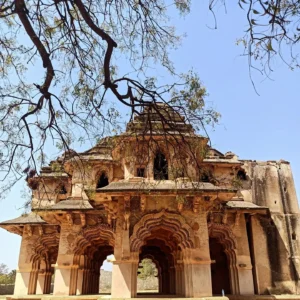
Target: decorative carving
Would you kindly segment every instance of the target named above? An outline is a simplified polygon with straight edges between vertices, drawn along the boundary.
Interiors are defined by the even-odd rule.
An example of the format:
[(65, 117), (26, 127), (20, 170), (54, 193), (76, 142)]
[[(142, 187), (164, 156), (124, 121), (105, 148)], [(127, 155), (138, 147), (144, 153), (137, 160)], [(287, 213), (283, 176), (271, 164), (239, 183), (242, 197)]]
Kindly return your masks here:
[(176, 245), (182, 248), (194, 248), (195, 242), (194, 233), (192, 229), (187, 223), (184, 217), (180, 215), (176, 214), (170, 213), (164, 210), (157, 213), (148, 214), (142, 217), (139, 222), (135, 224), (132, 236), (130, 238), (130, 243), (131, 251), (138, 251), (143, 244), (146, 238), (151, 235), (151, 231), (156, 228), (163, 228), (171, 233), (171, 238), (176, 241)]
[(194, 197), (193, 202), (193, 211), (194, 213), (198, 213), (199, 212), (200, 198), (198, 197)]
[(129, 220), (131, 212), (130, 209), (130, 195), (125, 195), (124, 198), (124, 219), (123, 228), (124, 230), (128, 230), (129, 228), (130, 224)]
[(85, 213), (80, 213), (80, 218), (82, 227), (85, 227), (86, 225), (86, 217)]
[(58, 253), (59, 237), (59, 233), (57, 232), (51, 232), (53, 233), (49, 233), (41, 235), (38, 238), (34, 243), (32, 249), (30, 261), (34, 262), (38, 260), (43, 259), (50, 262), (50, 263), (57, 260), (56, 259)]
[(18, 225), (16, 226), (8, 226), (7, 229), (8, 231), (22, 236), (23, 234), (24, 229), (23, 226), (18, 226)]
[(25, 233), (30, 237), (31, 237), (33, 233), (31, 225), (27, 225), (29, 224), (25, 225), (24, 230)]
[(213, 223), (209, 222), (208, 225), (209, 236), (215, 238), (217, 238), (225, 247), (225, 249), (236, 249), (236, 238), (231, 229), (229, 225), (217, 223)]
[(234, 226), (237, 227), (235, 226), (239, 226), (240, 218), (240, 212), (236, 212), (235, 218), (235, 222)]
[(125, 209), (130, 209), (130, 199), (131, 199), (130, 195), (125, 195), (124, 197), (124, 201)]
[(146, 195), (142, 195), (140, 198), (140, 208), (141, 212), (144, 212), (146, 208)]
[(67, 223), (71, 226), (72, 226), (74, 222), (73, 221), (73, 215), (71, 213), (67, 213), (66, 216)]
[(40, 236), (42, 236), (44, 234), (43, 229), (43, 227), (42, 226), (38, 226), (38, 231)]
[(104, 206), (107, 213), (107, 221), (110, 226), (112, 226), (112, 220), (113, 220), (117, 219), (118, 207), (118, 205), (116, 203), (112, 202), (107, 202), (109, 203), (105, 203)]
[(97, 224), (99, 225), (84, 228), (81, 232), (77, 237), (73, 244), (74, 244), (72, 248), (69, 250), (73, 253), (78, 254), (82, 254), (87, 247), (92, 247), (92, 245), (96, 242), (98, 242), (98, 244), (109, 245), (113, 247), (114, 247), (115, 243), (115, 235), (111, 227), (106, 224)]
[(112, 222), (112, 214), (110, 213), (108, 213), (107, 218), (108, 225), (111, 226)]
[(227, 221), (228, 215), (225, 211), (223, 215), (222, 222), (223, 224), (227, 224)]
[(181, 212), (182, 212), (184, 204), (184, 203), (179, 202), (177, 205), (178, 211)]
[(124, 223), (123, 228), (124, 230), (128, 230), (130, 225), (129, 221), (130, 215), (131, 214), (127, 211), (125, 211), (124, 216)]

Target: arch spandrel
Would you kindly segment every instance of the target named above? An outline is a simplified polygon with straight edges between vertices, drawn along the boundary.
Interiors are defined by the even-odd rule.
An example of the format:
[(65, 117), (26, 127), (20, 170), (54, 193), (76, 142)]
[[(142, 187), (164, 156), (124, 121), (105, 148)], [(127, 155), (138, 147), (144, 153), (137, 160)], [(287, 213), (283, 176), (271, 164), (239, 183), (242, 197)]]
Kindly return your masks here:
[(151, 236), (151, 232), (157, 228), (161, 228), (168, 231), (172, 233), (172, 237), (178, 241), (178, 245), (182, 248), (195, 248), (195, 240), (194, 233), (192, 229), (187, 223), (184, 217), (180, 215), (168, 212), (165, 209), (157, 213), (151, 213), (147, 214), (140, 219), (134, 226), (133, 232), (130, 238), (130, 245), (131, 251), (139, 251), (140, 248), (144, 243), (147, 238)]

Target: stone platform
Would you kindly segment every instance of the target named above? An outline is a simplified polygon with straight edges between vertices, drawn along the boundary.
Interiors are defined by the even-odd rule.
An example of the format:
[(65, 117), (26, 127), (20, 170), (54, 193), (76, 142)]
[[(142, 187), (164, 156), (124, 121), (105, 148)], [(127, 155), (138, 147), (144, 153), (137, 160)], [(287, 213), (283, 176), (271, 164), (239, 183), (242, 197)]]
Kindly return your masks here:
[[(188, 300), (186, 299), (193, 300), (300, 300), (300, 295), (257, 295), (241, 296), (243, 295), (234, 296), (230, 295), (222, 297), (222, 296), (205, 297), (197, 298), (184, 298), (178, 297), (171, 295), (163, 295), (142, 293), (138, 294), (137, 298), (133, 298), (131, 299), (153, 300), (151, 299), (178, 300)], [(115, 300), (120, 300), (123, 298), (111, 298), (111, 295), (99, 294), (97, 295), (91, 295), (69, 296), (64, 296), (42, 295), (36, 295), (18, 296), (6, 295), (0, 296), (0, 300), (100, 300), (104, 299)]]

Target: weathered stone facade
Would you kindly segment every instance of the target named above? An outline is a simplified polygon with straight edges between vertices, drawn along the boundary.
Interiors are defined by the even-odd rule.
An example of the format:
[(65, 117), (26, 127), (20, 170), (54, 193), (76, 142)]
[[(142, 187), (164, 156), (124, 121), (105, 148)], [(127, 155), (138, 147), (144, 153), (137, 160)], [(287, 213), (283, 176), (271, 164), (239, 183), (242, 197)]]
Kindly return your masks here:
[[(241, 160), (231, 152), (224, 154), (208, 146), (207, 139), (196, 135), (191, 126), (184, 123), (181, 117), (172, 118), (173, 135), (166, 138), (159, 131), (152, 133), (150, 138), (147, 130), (142, 130), (146, 125), (145, 116), (141, 115), (128, 124), (127, 131), (121, 136), (103, 139), (93, 148), (79, 155), (70, 151), (43, 169), (39, 177), (30, 178), (28, 182), (33, 191), (31, 214), (12, 220), (3, 222), (0, 226), (22, 236), (22, 240), (14, 295), (50, 294), (51, 278), (55, 274), (53, 295), (66, 295), (97, 294), (99, 290), (100, 267), (108, 255), (114, 254), (112, 277), (112, 298), (131, 298), (137, 295), (137, 273), (139, 261), (145, 258), (151, 258), (158, 268), (159, 290), (160, 294), (174, 294), (186, 297), (197, 297), (217, 295), (222, 293), (236, 295), (299, 293), (299, 281), (300, 225), (298, 204), (290, 166), (287, 161), (272, 161), (262, 162)], [(148, 113), (148, 117), (155, 119), (155, 115)]]

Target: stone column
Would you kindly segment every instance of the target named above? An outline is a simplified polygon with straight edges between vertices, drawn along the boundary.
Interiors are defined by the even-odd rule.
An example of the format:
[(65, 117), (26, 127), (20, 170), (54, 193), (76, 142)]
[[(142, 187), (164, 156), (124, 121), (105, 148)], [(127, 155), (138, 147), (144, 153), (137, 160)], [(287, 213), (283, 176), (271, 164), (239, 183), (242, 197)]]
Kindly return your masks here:
[(39, 270), (37, 275), (37, 279), (36, 294), (50, 294), (51, 284), (51, 280), (52, 274), (50, 264), (46, 263), (44, 262), (46, 261), (42, 261), (40, 264)]
[(185, 289), (184, 293), (185, 297), (208, 297), (212, 296), (211, 269), (211, 262), (209, 248), (209, 238), (207, 222), (206, 212), (195, 210), (195, 214), (193, 220), (194, 226), (195, 249), (185, 249), (183, 252), (184, 271)]
[(135, 297), (136, 293), (137, 270), (137, 263), (130, 261), (121, 261), (113, 261), (112, 280), (112, 285), (111, 298), (131, 298)]
[(191, 272), (191, 264), (183, 262), (183, 276), (184, 292), (184, 296), (188, 298), (192, 298), (193, 296), (193, 288), (192, 275), (193, 275)]
[(28, 291), (28, 295), (32, 295), (36, 294), (37, 286), (37, 284), (39, 270), (37, 265), (30, 273), (29, 282)]
[(55, 273), (54, 290), (53, 295), (60, 296), (66, 296), (70, 294), (75, 296), (77, 287), (76, 288), (77, 283), (78, 265), (73, 265), (74, 261), (74, 255), (72, 252), (73, 250), (70, 244), (76, 240), (76, 234), (72, 232), (72, 228), (70, 225), (62, 224), (61, 229), (59, 247), (57, 261), (55, 268)]
[(190, 271), (192, 275), (191, 282), (191, 284), (193, 288), (191, 297), (197, 298), (198, 297), (204, 297), (211, 296), (212, 294), (211, 272), (211, 266), (210, 262), (205, 262), (201, 263), (194, 263), (190, 265), (191, 270)]
[(89, 287), (90, 276), (90, 272), (89, 265), (88, 265), (84, 267), (83, 272), (83, 279), (82, 290), (82, 294), (87, 294), (90, 292), (88, 291)]
[(84, 266), (85, 256), (83, 255), (81, 255), (79, 261), (79, 265), (77, 275), (77, 282), (76, 295), (82, 295), (83, 293), (83, 288)]
[(51, 281), (53, 273), (50, 269), (49, 271), (46, 271), (45, 276), (44, 290), (44, 294), (50, 294), (51, 290)]
[(180, 263), (178, 264), (175, 265), (176, 274), (175, 272), (176, 282), (176, 288), (175, 286), (176, 291), (176, 295), (184, 295), (184, 283), (182, 279), (182, 275), (183, 267), (182, 263)]
[(77, 284), (76, 295), (82, 295), (83, 293), (82, 289), (83, 283), (83, 269), (79, 269), (78, 271), (77, 280)]
[(169, 287), (170, 293), (170, 294), (175, 295), (176, 293), (176, 289), (175, 291), (176, 286), (175, 277), (175, 267), (170, 267), (169, 274), (170, 281), (169, 285), (170, 283), (170, 289)]
[[(244, 214), (239, 216), (238, 220), (235, 224), (233, 232), (236, 237), (237, 243), (237, 250), (236, 252), (237, 256), (236, 261), (236, 265), (238, 275), (238, 279), (239, 293), (242, 295), (249, 295), (254, 294), (254, 289), (253, 276), (249, 245), (247, 232), (245, 218)], [(235, 266), (231, 266), (233, 269)], [(235, 279), (231, 278), (231, 281)], [(230, 271), (233, 273), (233, 270)]]
[(38, 275), (37, 281), (36, 294), (45, 294), (45, 289), (46, 273), (44, 272), (39, 272)]
[(36, 282), (37, 276), (33, 276), (32, 272), (34, 272), (32, 263), (30, 260), (32, 254), (30, 250), (35, 244), (36, 240), (36, 236), (34, 236), (30, 228), (27, 230), (24, 228), (20, 250), (19, 257), (18, 268), (16, 274), (14, 293), (15, 296), (28, 295), (29, 293), (34, 294), (35, 292)]

